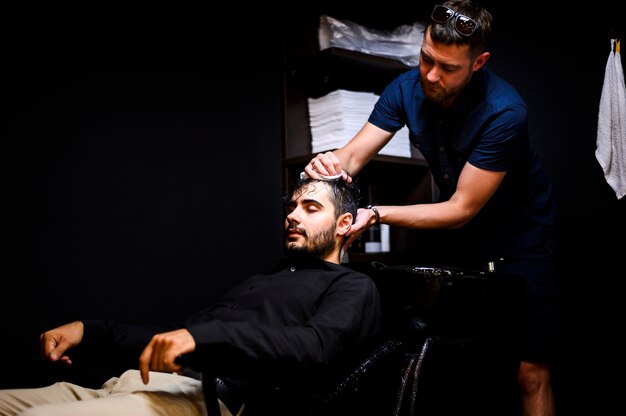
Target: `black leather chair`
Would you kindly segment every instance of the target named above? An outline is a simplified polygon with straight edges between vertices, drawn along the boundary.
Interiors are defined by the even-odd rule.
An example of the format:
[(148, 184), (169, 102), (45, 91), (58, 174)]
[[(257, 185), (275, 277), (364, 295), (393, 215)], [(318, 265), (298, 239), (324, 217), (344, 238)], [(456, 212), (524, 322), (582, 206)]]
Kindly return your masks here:
[(381, 295), (386, 336), (402, 341), (407, 352), (407, 361), (403, 373), (402, 388), (399, 392), (399, 403), (395, 415), (438, 415), (479, 414), (483, 416), (496, 416), (517, 414), (517, 375), (520, 359), (520, 346), (525, 322), (527, 303), (524, 279), (490, 272), (439, 267), (392, 266), (373, 262), (374, 276)]
[[(247, 416), (271, 415), (308, 416), (343, 416), (372, 414), (384, 416), (393, 414), (402, 372), (405, 365), (405, 348), (399, 340), (386, 339), (366, 350), (348, 362), (328, 370), (317, 384), (304, 386), (287, 381), (267, 387), (253, 395), (254, 399), (246, 401), (246, 409), (243, 414)], [(203, 373), (203, 387), (209, 415), (219, 415), (218, 396), (229, 408), (238, 409), (241, 401), (230, 390), (229, 384), (222, 379)]]
[(395, 339), (387, 339), (369, 352), (353, 366), (342, 371), (337, 372), (334, 381), (330, 380), (309, 393), (312, 400), (312, 415), (363, 415), (371, 414), (382, 415), (392, 415), (401, 381), (402, 370), (405, 365), (405, 349), (403, 343)]

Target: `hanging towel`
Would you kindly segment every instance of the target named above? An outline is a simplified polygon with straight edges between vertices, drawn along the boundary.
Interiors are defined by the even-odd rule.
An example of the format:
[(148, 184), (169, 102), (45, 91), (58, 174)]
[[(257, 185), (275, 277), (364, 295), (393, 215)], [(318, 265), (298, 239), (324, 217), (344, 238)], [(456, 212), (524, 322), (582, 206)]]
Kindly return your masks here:
[(601, 95), (599, 111), (596, 148), (595, 155), (603, 170), (605, 179), (615, 192), (618, 200), (626, 195), (626, 90), (618, 39), (611, 39), (611, 51), (606, 65), (605, 76)]

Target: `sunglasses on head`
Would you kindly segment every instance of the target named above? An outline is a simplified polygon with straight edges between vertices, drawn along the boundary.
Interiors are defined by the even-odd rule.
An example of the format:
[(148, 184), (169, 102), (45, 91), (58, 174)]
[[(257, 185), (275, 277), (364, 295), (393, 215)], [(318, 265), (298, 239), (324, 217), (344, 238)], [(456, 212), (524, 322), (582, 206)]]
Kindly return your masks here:
[(431, 14), (431, 19), (436, 23), (443, 24), (453, 19), (454, 29), (460, 34), (464, 36), (471, 36), (478, 27), (478, 23), (469, 17), (459, 13), (443, 5), (435, 5)]

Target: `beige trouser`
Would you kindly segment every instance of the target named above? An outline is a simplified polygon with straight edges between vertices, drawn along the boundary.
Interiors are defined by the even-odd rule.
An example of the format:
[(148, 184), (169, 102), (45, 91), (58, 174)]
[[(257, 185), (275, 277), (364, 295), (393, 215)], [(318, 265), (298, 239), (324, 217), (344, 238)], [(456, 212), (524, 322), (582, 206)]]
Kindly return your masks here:
[[(207, 414), (201, 382), (192, 378), (166, 373), (150, 372), (150, 380), (148, 385), (144, 385), (137, 370), (128, 370), (119, 377), (110, 378), (100, 389), (95, 390), (64, 382), (59, 382), (47, 387), (5, 390), (0, 390), (0, 416), (103, 416), (107, 415), (126, 416), (178, 416), (215, 416)], [(221, 416), (233, 416), (220, 400)], [(238, 414), (242, 413), (243, 407)]]

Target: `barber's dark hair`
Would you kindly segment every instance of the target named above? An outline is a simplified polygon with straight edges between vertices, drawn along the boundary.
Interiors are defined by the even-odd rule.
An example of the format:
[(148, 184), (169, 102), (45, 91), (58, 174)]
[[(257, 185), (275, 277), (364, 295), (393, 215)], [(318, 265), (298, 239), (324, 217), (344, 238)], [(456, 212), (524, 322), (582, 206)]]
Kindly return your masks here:
[[(295, 194), (307, 187), (316, 183), (325, 184), (330, 188), (331, 192), (332, 201), (335, 211), (335, 217), (338, 218), (345, 213), (351, 213), (353, 217), (353, 222), (356, 220), (357, 212), (360, 200), (360, 189), (356, 183), (349, 183), (341, 178), (328, 181), (321, 181), (309, 178), (300, 178), (295, 184), (294, 189), (291, 195)], [(290, 198), (286, 198), (287, 202)]]
[(430, 30), (430, 36), (433, 41), (443, 43), (447, 45), (454, 44), (466, 44), (470, 45), (470, 52), (474, 58), (486, 50), (487, 46), (487, 42), (491, 32), (493, 21), (492, 15), (480, 4), (471, 0), (450, 0), (440, 4), (474, 20), (477, 24), (477, 29), (469, 36), (465, 36), (457, 32), (454, 27), (454, 18), (442, 24), (434, 22), (429, 16), (426, 26), (426, 31)]

